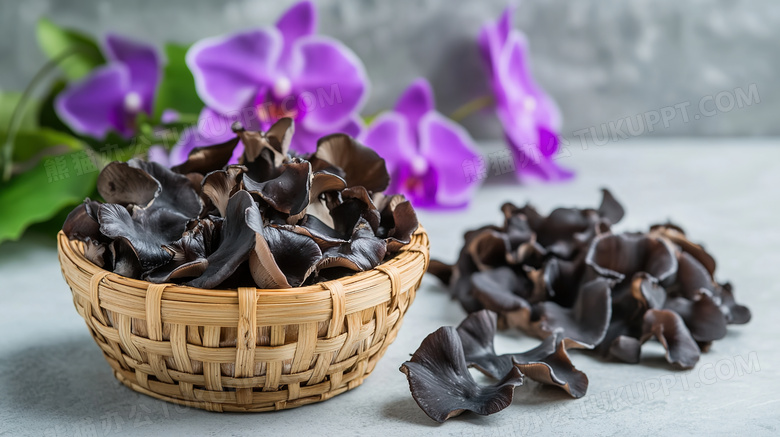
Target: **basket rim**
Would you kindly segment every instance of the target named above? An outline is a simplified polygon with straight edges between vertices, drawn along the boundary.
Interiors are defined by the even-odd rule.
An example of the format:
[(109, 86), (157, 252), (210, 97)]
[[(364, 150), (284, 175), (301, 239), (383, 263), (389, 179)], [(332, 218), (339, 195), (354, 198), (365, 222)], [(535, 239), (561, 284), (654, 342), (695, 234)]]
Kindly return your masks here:
[[(425, 240), (429, 238), (423, 226), (419, 225), (408, 244), (404, 245), (395, 256), (373, 268), (344, 277), (321, 282), (307, 286), (276, 289), (265, 289), (249, 286), (239, 288), (254, 288), (257, 293), (273, 295), (288, 295), (320, 293), (330, 284), (337, 283), (344, 285), (371, 279), (375, 275), (386, 275), (382, 271), (382, 266), (401, 267), (411, 262), (415, 262), (419, 254), (425, 261), (428, 250)], [(57, 244), (60, 255), (66, 257), (75, 265), (91, 276), (104, 272), (111, 277), (112, 282), (121, 284), (138, 289), (146, 289), (155, 283), (139, 279), (129, 278), (99, 267), (84, 257), (83, 242), (78, 240), (69, 240), (61, 229), (57, 235)], [(238, 289), (204, 289), (173, 283), (163, 283), (166, 287), (164, 292), (168, 293), (222, 297), (236, 296)]]

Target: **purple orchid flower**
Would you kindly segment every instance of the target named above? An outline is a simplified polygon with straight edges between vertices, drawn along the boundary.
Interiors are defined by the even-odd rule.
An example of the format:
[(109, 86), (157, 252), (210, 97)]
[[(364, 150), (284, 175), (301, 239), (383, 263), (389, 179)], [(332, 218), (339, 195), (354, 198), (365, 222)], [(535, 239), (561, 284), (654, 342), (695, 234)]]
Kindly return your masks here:
[(466, 207), (479, 183), (479, 179), (465, 175), (463, 169), (466, 164), (480, 161), (474, 143), (465, 129), (436, 111), (431, 87), (427, 80), (421, 78), (414, 81), (398, 100), (394, 109), (379, 115), (360, 138), (362, 142), (375, 150), (384, 158), (391, 177), (391, 183), (386, 192), (404, 194), (415, 207), (440, 208)]
[(511, 28), (513, 8), (508, 7), (497, 21), (486, 24), (481, 30), (479, 37), (479, 45), (489, 73), (489, 79), (496, 101), (496, 112), (514, 156), (518, 178), (527, 175), (550, 181), (569, 179), (574, 173), (557, 165), (553, 159), (559, 145), (558, 133), (561, 122), (560, 111), (555, 103), (533, 80), (529, 67), (527, 43), (525, 36), (519, 31)]
[(155, 47), (111, 34), (106, 37), (104, 50), (108, 63), (95, 69), (83, 79), (71, 85), (58, 95), (55, 104), (55, 109), (59, 117), (76, 132), (98, 138), (103, 138), (112, 130), (125, 137), (133, 136), (136, 117), (141, 112), (152, 115), (154, 97), (161, 73), (161, 60)]
[[(274, 27), (245, 31), (232, 35), (205, 39), (195, 44), (187, 54), (187, 63), (194, 76), (198, 94), (206, 105), (200, 116), (197, 128), (190, 131), (172, 150), (171, 164), (184, 160), (192, 148), (223, 142), (232, 136), (230, 128), (235, 121), (240, 122), (246, 129), (265, 130), (281, 117), (292, 117), (296, 122), (296, 131), (290, 147), (301, 153), (314, 152), (317, 140), (324, 135), (341, 132), (356, 136), (362, 127), (357, 114), (367, 96), (368, 80), (363, 64), (351, 50), (336, 40), (316, 34), (316, 11), (311, 1), (303, 1), (293, 6), (279, 19)], [(236, 156), (241, 154), (243, 147), (236, 147)]]

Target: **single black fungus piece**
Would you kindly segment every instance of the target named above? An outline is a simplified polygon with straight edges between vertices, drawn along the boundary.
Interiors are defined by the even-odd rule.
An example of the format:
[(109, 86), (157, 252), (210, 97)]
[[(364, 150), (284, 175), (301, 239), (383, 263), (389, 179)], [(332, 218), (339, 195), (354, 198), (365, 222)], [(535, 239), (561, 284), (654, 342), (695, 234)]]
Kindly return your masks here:
[(279, 226), (296, 233), (307, 236), (314, 240), (322, 250), (343, 244), (348, 243), (351, 235), (346, 235), (341, 233), (324, 223), (315, 216), (307, 214), (301, 220), (298, 225), (288, 226)]
[[(151, 270), (168, 262), (173, 256), (162, 247), (176, 241), (185, 229), (185, 223), (180, 221), (180, 217), (176, 214), (166, 210), (152, 210), (136, 209), (132, 217), (124, 206), (114, 204), (104, 204), (100, 206), (98, 215), (102, 234), (115, 239), (120, 238), (124, 239), (134, 253), (143, 271)], [(121, 252), (125, 254), (127, 249), (123, 247)]]
[(175, 279), (197, 277), (203, 274), (208, 265), (207, 257), (202, 227), (196, 227), (194, 230), (185, 232), (181, 239), (163, 247), (172, 255), (172, 259), (167, 263), (150, 271), (144, 275), (144, 279), (151, 282), (160, 283), (168, 282)]
[(689, 253), (680, 251), (677, 255), (678, 257), (678, 269), (674, 283), (667, 287), (667, 291), (671, 297), (683, 297), (688, 299), (692, 299), (698, 296), (700, 289), (704, 288), (710, 290), (714, 290), (716, 285), (711, 276), (704, 266), (700, 263)]
[[(509, 310), (516, 307), (510, 302), (514, 302), (514, 298), (521, 298), (527, 307), (529, 304), (527, 299), (532, 299), (534, 284), (524, 277), (519, 275), (514, 269), (506, 266), (502, 266), (495, 269), (474, 273), (471, 277), (472, 284), (474, 288), (474, 293), (479, 292), (490, 298), (491, 301), (506, 302), (510, 306), (502, 310)], [(501, 312), (492, 309), (492, 311)]]
[(210, 216), (199, 220), (198, 220), (195, 226), (201, 228), (201, 232), (203, 233), (205, 252), (207, 256), (214, 252), (219, 246), (221, 242), (221, 230), (224, 219), (224, 217)]
[(686, 369), (693, 368), (700, 358), (700, 348), (692, 337), (683, 320), (677, 313), (669, 310), (648, 310), (644, 316), (642, 343), (654, 336), (666, 350), (666, 357), (668, 362), (681, 368)]
[(672, 248), (664, 239), (637, 233), (626, 233), (622, 234), (607, 234), (597, 237), (590, 247), (585, 262), (596, 271), (599, 275), (621, 281), (632, 278), (636, 272), (645, 272), (656, 278), (661, 285), (668, 285), (669, 281), (673, 280), (677, 269), (677, 259)]
[(63, 232), (71, 240), (75, 239), (81, 241), (91, 240), (95, 243), (102, 242), (108, 242), (106, 238), (100, 232), (100, 225), (97, 219), (97, 212), (100, 206), (100, 202), (93, 201), (88, 198), (83, 202), (73, 209), (68, 215), (63, 225)]
[(276, 122), (265, 132), (255, 131), (250, 131), (243, 129), (239, 129), (237, 133), (245, 148), (244, 157), (247, 161), (252, 162), (256, 160), (264, 150), (268, 149), (274, 152), (274, 165), (278, 167), (282, 164), (287, 157), (289, 148), (295, 130), (294, 121), (290, 118), (286, 117), (280, 119)]
[[(718, 284), (703, 265), (690, 252), (678, 252), (678, 269), (675, 282), (666, 289), (671, 297), (681, 297), (691, 301), (697, 301), (702, 294), (706, 294), (712, 302), (717, 306), (723, 314), (727, 324), (740, 324), (747, 323), (750, 319), (750, 312), (748, 308), (736, 303), (729, 284)], [(710, 314), (711, 322), (717, 321), (714, 314)], [(686, 318), (686, 324), (692, 329), (690, 320)]]
[(541, 260), (548, 254), (547, 250), (540, 245), (536, 240), (536, 235), (532, 234), (526, 241), (524, 235), (509, 229), (505, 235), (505, 239), (508, 244), (509, 250), (506, 257), (507, 262), (512, 265), (525, 264), (535, 267), (541, 266)]
[(534, 326), (538, 336), (545, 337), (560, 329), (568, 341), (566, 346), (592, 349), (604, 339), (612, 316), (611, 287), (611, 281), (604, 278), (598, 278), (582, 285), (579, 290), (577, 298), (572, 308), (566, 308), (550, 301), (541, 302), (538, 307), (540, 319)]
[(221, 227), (220, 244), (218, 248), (207, 257), (208, 265), (203, 274), (190, 281), (186, 285), (199, 288), (215, 288), (232, 275), (241, 264), (247, 260), (255, 244), (254, 231), (247, 224), (245, 216), (248, 209), (258, 209), (256, 204), (249, 193), (245, 191), (239, 191), (229, 199), (224, 222)]
[(317, 263), (322, 256), (322, 252), (318, 245), (310, 238), (282, 228), (269, 226), (264, 229), (263, 236), (272, 253), (275, 262), (286, 278), (290, 286), (295, 287), (301, 286), (314, 271)]
[(457, 261), (452, 270), (451, 279), (449, 286), (450, 293), (453, 299), (458, 300), (465, 311), (469, 313), (481, 310), (485, 307), (476, 299), (472, 293), (473, 285), (472, 287), (471, 275), (479, 270), (477, 268), (468, 249), (468, 244), (480, 231), (467, 232), (464, 237), (465, 243), (461, 250)]
[(524, 353), (511, 355), (513, 362), (523, 375), (542, 384), (551, 385), (561, 388), (574, 398), (580, 398), (585, 395), (588, 385), (587, 375), (574, 366), (566, 350), (567, 341), (559, 330), (548, 336), (539, 346)]
[(123, 206), (136, 205), (144, 207), (157, 198), (162, 190), (162, 186), (157, 180), (142, 169), (133, 167), (126, 162), (110, 162), (100, 173), (97, 180), (97, 190), (107, 203), (118, 204)]
[(203, 194), (217, 209), (222, 217), (225, 217), (228, 202), (231, 196), (237, 192), (239, 188), (239, 183), (241, 175), (247, 171), (246, 167), (238, 165), (230, 166), (223, 170), (217, 170), (208, 174), (203, 178), (201, 190)]
[(255, 181), (262, 182), (274, 179), (279, 176), (283, 164), (289, 160), (288, 151), (294, 130), (294, 122), (289, 118), (283, 118), (278, 121), (266, 132), (250, 131), (240, 129), (236, 132), (245, 148), (240, 163), (248, 168), (248, 175)]
[(386, 168), (385, 162), (374, 150), (359, 143), (348, 135), (342, 134), (334, 134), (319, 139), (316, 152), (309, 159), (315, 172), (325, 170), (343, 177), (349, 187), (362, 186), (370, 192), (382, 192), (388, 187), (390, 178)]
[(412, 236), (419, 226), (418, 218), (410, 202), (402, 195), (393, 195), (395, 196), (386, 197), (379, 206), (380, 214), (380, 221), (377, 234), (380, 238), (384, 238), (387, 243), (389, 253), (396, 253), (403, 246), (410, 243)]
[(548, 336), (540, 345), (528, 351), (521, 353), (497, 355), (494, 348), (494, 338), (497, 326), (497, 315), (491, 311), (482, 310), (471, 314), (458, 326), (457, 331), (462, 343), (466, 361), (469, 366), (473, 366), (492, 378), (501, 379), (516, 366), (524, 375), (540, 383), (557, 386), (576, 398), (582, 397), (587, 390), (588, 380), (585, 374), (574, 367), (566, 351), (565, 342), (561, 331), (557, 331)]
[(281, 165), (288, 159), (269, 147), (265, 147), (260, 150), (258, 156), (252, 160), (247, 159), (245, 153), (239, 163), (248, 168), (247, 173), (254, 181), (266, 181), (277, 178), (281, 172)]
[(564, 260), (554, 257), (549, 258), (544, 266), (541, 280), (544, 284), (545, 289), (550, 300), (564, 307), (572, 307), (578, 295), (578, 290), (586, 272), (586, 265), (584, 261), (584, 253), (573, 260)]
[(330, 207), (336, 205), (340, 199), (340, 192), (346, 188), (346, 181), (341, 177), (326, 171), (313, 172), (312, 183), (309, 198), (309, 203), (306, 210), (307, 216), (312, 216), (330, 228), (334, 227), (333, 219), (330, 214)]
[(324, 269), (335, 267), (341, 267), (356, 271), (363, 271), (372, 269), (381, 263), (386, 253), (386, 245), (385, 241), (376, 237), (367, 221), (362, 217), (356, 226), (349, 241), (350, 242), (331, 247), (323, 251), (322, 258), (317, 264), (316, 269), (318, 272)]
[(724, 284), (719, 284), (717, 296), (720, 300), (720, 307), (726, 316), (728, 324), (744, 324), (749, 322), (751, 318), (751, 313), (749, 308), (736, 303), (733, 293), (732, 285), (729, 282)]
[(506, 326), (527, 329), (531, 318), (532, 309), (527, 299), (533, 293), (534, 285), (523, 277), (519, 277), (515, 271), (508, 267), (501, 267), (491, 270), (474, 273), (471, 277), (471, 294), (483, 307), (499, 314), (502, 319), (502, 324), (506, 324)]
[(171, 168), (171, 170), (177, 173), (188, 175), (193, 173), (203, 175), (219, 170), (226, 166), (229, 162), (239, 141), (238, 136), (223, 143), (219, 144), (202, 147), (195, 147), (189, 154), (187, 160), (183, 163)]
[(268, 226), (264, 225), (259, 210), (249, 209), (246, 214), (246, 222), (255, 233), (255, 247), (249, 258), (250, 272), (257, 286), (261, 288), (282, 288), (297, 287), (304, 283), (313, 272), (322, 255), (320, 248), (311, 238), (280, 227)]
[(496, 379), (501, 379), (511, 371), (514, 366), (510, 355), (497, 355), (494, 346), (494, 338), (497, 327), (497, 313), (486, 309), (471, 313), (456, 329), (462, 344), (465, 360), (468, 366), (473, 366), (486, 375)]
[(455, 328), (451, 327), (443, 327), (426, 337), (411, 359), (403, 364), (400, 369), (407, 377), (412, 395), (419, 406), (430, 418), (441, 423), (466, 411), (470, 411), (482, 415), (489, 415), (502, 410), (511, 404), (515, 387), (522, 384), (522, 376), (519, 370), (514, 368), (501, 380), (493, 386), (479, 386), (469, 372), (464, 356), (463, 346)]
[(583, 210), (575, 208), (557, 208), (550, 213), (541, 223), (538, 229), (535, 230), (540, 243), (551, 252), (565, 259), (570, 258), (576, 249), (587, 241), (581, 241), (575, 237), (581, 233), (585, 233), (592, 228), (599, 218), (597, 214), (592, 210)]
[(265, 133), (265, 136), (268, 142), (274, 150), (286, 156), (288, 153), (292, 138), (295, 131), (294, 120), (288, 117), (284, 117), (275, 122)]
[(667, 300), (664, 308), (675, 312), (680, 315), (690, 332), (693, 339), (699, 342), (711, 342), (725, 337), (727, 330), (727, 321), (725, 316), (718, 305), (712, 298), (708, 290), (702, 289), (696, 299), (692, 300), (680, 297)]
[(621, 204), (616, 200), (610, 191), (606, 189), (602, 189), (602, 202), (598, 209), (599, 216), (608, 220), (610, 224), (616, 224), (621, 221), (625, 214), (625, 211)]
[(110, 252), (108, 248), (108, 244), (87, 238), (83, 240), (80, 240), (84, 242), (84, 256), (92, 263), (101, 268), (105, 268), (113, 262)]
[(430, 262), (426, 273), (431, 274), (438, 278), (441, 283), (446, 286), (449, 286), (453, 278), (453, 265), (447, 264), (438, 260), (432, 259)]
[(278, 177), (267, 181), (254, 181), (248, 174), (244, 175), (243, 181), (245, 189), (251, 193), (255, 193), (272, 207), (278, 211), (291, 216), (296, 216), (305, 210), (309, 201), (309, 194), (312, 182), (311, 166), (307, 161), (284, 164)]
[(360, 218), (365, 219), (375, 233), (380, 223), (380, 214), (365, 188), (360, 186), (343, 189), (341, 193), (341, 203), (330, 209), (329, 213), (333, 222), (333, 227), (339, 234), (346, 235), (351, 235)]
[(139, 278), (143, 271), (138, 255), (133, 247), (127, 239), (122, 237), (118, 237), (112, 241), (109, 247), (112, 264), (112, 271), (117, 274), (130, 278)]
[(258, 287), (267, 289), (282, 288), (286, 288), (290, 287), (289, 282), (275, 260), (272, 251), (263, 235), (265, 231), (266, 227), (260, 211), (256, 208), (246, 209), (245, 216), (246, 223), (255, 234), (254, 236), (255, 240), (254, 249), (250, 254), (249, 259), (249, 264), (250, 272), (255, 283)]
[(186, 173), (185, 175), (189, 181), (191, 186), (196, 192), (200, 193), (202, 185), (203, 180), (205, 176), (199, 173), (192, 172), (190, 173)]
[(324, 171), (319, 171), (314, 173), (313, 174), (310, 195), (310, 203), (314, 203), (314, 199), (319, 199), (322, 194), (333, 191), (340, 192), (346, 188), (347, 188), (346, 181), (340, 176)]
[(508, 243), (503, 233), (489, 229), (483, 231), (475, 234), (466, 245), (468, 251), (475, 265), (479, 271), (487, 271), (502, 266), (508, 265), (507, 259), (508, 247)]
[(285, 288), (301, 286), (315, 270), (316, 264), (322, 256), (321, 250), (311, 238), (280, 228), (267, 226), (262, 234), (257, 233), (255, 250), (250, 258), (250, 270), (257, 286), (263, 288)]
[(128, 161), (128, 165), (133, 168), (140, 169), (155, 179), (159, 184), (161, 188), (159, 194), (148, 207), (151, 209), (165, 209), (176, 212), (188, 219), (196, 218), (200, 213), (202, 208), (202, 204), (198, 195), (188, 178), (182, 174), (175, 173), (166, 167), (154, 162), (150, 162), (135, 158)]
[(642, 335), (643, 316), (649, 307), (641, 299), (637, 299), (632, 291), (633, 283), (624, 283), (612, 290), (612, 316), (606, 334), (600, 344), (596, 346), (596, 351), (605, 357), (612, 357), (628, 363), (639, 363), (641, 341), (638, 341)]
[(468, 251), (478, 270), (483, 271), (489, 270), (501, 266), (509, 265), (509, 261), (510, 247), (507, 235), (500, 231), (490, 229), (486, 229), (474, 234), (466, 246)]
[(619, 335), (609, 344), (608, 351), (608, 355), (626, 363), (635, 364), (640, 363), (641, 347), (642, 343), (639, 339), (626, 335)]
[(700, 245), (690, 241), (681, 227), (670, 223), (662, 225), (655, 225), (651, 227), (650, 235), (658, 235), (670, 241), (679, 247), (683, 251), (688, 253), (696, 259), (700, 264), (704, 266), (711, 276), (715, 274), (716, 262), (712, 256)]
[(641, 302), (644, 308), (653, 309), (662, 309), (667, 301), (667, 291), (659, 283), (657, 278), (645, 272), (637, 272), (634, 276), (631, 283), (631, 294), (637, 301)]
[(512, 239), (517, 241), (518, 243), (530, 241), (533, 238), (535, 238), (535, 233), (531, 227), (527, 217), (515, 205), (507, 202), (500, 207), (504, 215), (504, 223), (503, 230), (508, 234), (512, 235)]

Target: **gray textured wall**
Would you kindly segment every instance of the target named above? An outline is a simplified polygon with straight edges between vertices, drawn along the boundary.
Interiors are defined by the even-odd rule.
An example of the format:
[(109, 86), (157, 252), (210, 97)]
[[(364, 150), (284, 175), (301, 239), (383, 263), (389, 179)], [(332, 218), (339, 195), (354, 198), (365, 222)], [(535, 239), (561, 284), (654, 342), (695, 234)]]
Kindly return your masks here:
[[(668, 135), (780, 135), (777, 72), (780, 62), (780, 2), (773, 0), (525, 0), (518, 6), (514, 24), (529, 35), (537, 80), (558, 100), (565, 118), (564, 135), (573, 138), (594, 133), (603, 138), (602, 129), (619, 140), (627, 131), (624, 121), (634, 121), (633, 134)], [(496, 18), (507, 3), (503, 0), (457, 1), (449, 0), (323, 0), (319, 2), (321, 32), (341, 39), (365, 61), (373, 86), (366, 114), (388, 107), (407, 83), (417, 76), (426, 76), (432, 81), (441, 111), (448, 113), (466, 101), (487, 92), (474, 40), (483, 21)], [(0, 89), (21, 89), (44, 61), (35, 41), (34, 25), (39, 16), (47, 16), (59, 23), (99, 34), (111, 30), (155, 42), (172, 41), (187, 42), (241, 28), (270, 25), (292, 1), (214, 0), (0, 0)], [(478, 114), (463, 122), (479, 138), (498, 137), (497, 124), (489, 114)], [(740, 92), (753, 98), (740, 108), (737, 104)], [(704, 116), (698, 105), (704, 104)]]

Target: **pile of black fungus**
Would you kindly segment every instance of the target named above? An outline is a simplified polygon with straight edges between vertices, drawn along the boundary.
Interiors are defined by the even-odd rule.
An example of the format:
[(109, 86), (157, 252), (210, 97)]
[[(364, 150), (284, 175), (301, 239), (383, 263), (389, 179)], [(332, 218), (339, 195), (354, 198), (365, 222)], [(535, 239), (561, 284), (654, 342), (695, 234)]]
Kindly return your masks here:
[[(265, 132), (236, 129), (236, 137), (225, 143), (193, 150), (187, 161), (171, 169), (156, 163), (135, 159), (126, 162), (111, 162), (98, 176), (97, 188), (105, 203), (88, 199), (70, 213), (62, 229), (68, 238), (85, 242), (85, 257), (98, 266), (124, 276), (159, 283), (173, 282), (201, 288), (252, 286), (263, 288), (285, 288), (306, 285), (370, 269), (396, 254), (407, 243), (418, 226), (416, 215), (410, 203), (401, 195), (386, 196), (382, 193), (388, 186), (389, 176), (382, 158), (347, 135), (335, 134), (319, 139), (316, 152), (309, 155), (297, 155), (287, 151), (295, 128), (292, 120), (285, 117)], [(238, 164), (228, 164), (240, 141), (245, 149)]]
[[(485, 415), (500, 411), (511, 402), (514, 387), (522, 384), (523, 377), (562, 388), (574, 398), (583, 396), (587, 390), (588, 378), (573, 366), (566, 350), (572, 348), (592, 350), (601, 356), (629, 363), (639, 363), (641, 346), (653, 337), (665, 348), (667, 361), (677, 368), (692, 368), (714, 340), (724, 338), (728, 324), (744, 324), (750, 320), (750, 311), (735, 301), (731, 284), (715, 281), (715, 260), (701, 245), (691, 242), (680, 227), (669, 223), (653, 226), (644, 233), (613, 233), (610, 228), (621, 220), (625, 211), (608, 190), (603, 190), (603, 200), (598, 209), (558, 208), (545, 217), (530, 205), (519, 207), (509, 203), (502, 205), (503, 226), (488, 225), (465, 233), (463, 250), (454, 266), (433, 260), (428, 270), (446, 284), (453, 298), (459, 301), (469, 316), (458, 328), (443, 327), (426, 338), (410, 360), (402, 365), (415, 400), (430, 417), (441, 422), (466, 410)], [(497, 355), (492, 345), (496, 329), (516, 328), (544, 341), (530, 352)], [(498, 381), (494, 386), (479, 386), (467, 371), (472, 366)]]

